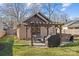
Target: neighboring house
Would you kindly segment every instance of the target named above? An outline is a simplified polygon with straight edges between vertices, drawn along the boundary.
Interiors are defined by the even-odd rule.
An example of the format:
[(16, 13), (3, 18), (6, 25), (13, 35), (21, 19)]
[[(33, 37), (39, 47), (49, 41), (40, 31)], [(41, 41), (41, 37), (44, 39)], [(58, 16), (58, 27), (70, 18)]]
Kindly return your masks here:
[[(32, 39), (32, 36), (35, 35), (37, 36), (35, 37), (39, 37), (43, 38), (48, 35), (55, 35), (56, 33), (56, 26), (58, 26), (58, 24), (56, 24), (49, 20), (46, 16), (39, 12), (31, 16), (26, 20), (22, 22), (22, 23), (17, 26), (17, 37), (20, 39)], [(61, 30), (60, 31), (61, 33)]]
[(70, 34), (74, 36), (79, 37), (79, 20), (74, 20), (68, 23), (63, 26), (63, 33)]

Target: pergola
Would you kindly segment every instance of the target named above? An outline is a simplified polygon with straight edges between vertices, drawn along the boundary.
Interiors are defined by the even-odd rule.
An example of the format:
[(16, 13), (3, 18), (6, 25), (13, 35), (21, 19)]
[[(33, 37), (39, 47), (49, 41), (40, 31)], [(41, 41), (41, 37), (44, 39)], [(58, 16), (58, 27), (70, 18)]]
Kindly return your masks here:
[[(65, 25), (62, 23), (63, 24), (59, 23), (47, 23), (49, 24), (38, 22), (40, 23), (34, 23), (33, 22), (26, 24), (27, 23), (23, 23), (26, 27), (27, 30), (27, 27), (31, 27), (31, 34), (32, 32), (32, 28), (36, 26), (37, 25), (40, 27), (45, 27), (47, 30), (47, 35), (49, 35), (49, 29), (51, 26), (55, 26), (56, 27), (54, 28), (59, 28), (59, 33), (60, 31), (59, 35), (60, 33), (60, 37), (62, 37), (62, 25)], [(33, 46), (32, 33), (31, 35), (31, 46)], [(57, 33), (57, 29), (56, 29), (56, 33)], [(26, 36), (27, 36), (27, 35), (26, 34)]]
[[(32, 16), (22, 23), (22, 24), (26, 26), (26, 30), (28, 27), (31, 27), (31, 46), (33, 46), (32, 31), (33, 32), (32, 28), (39, 27), (40, 28), (41, 27), (45, 27), (47, 30), (47, 35), (49, 35), (49, 28), (53, 26), (55, 26), (55, 28), (59, 28), (60, 30), (60, 36), (62, 36), (62, 27), (63, 23), (54, 22), (50, 21), (50, 20), (40, 13), (38, 13)], [(40, 15), (41, 15), (41, 16), (40, 17)], [(40, 20), (39, 21), (39, 19), (40, 19)], [(27, 33), (27, 30), (26, 31)], [(26, 34), (26, 36), (27, 36), (27, 35)]]

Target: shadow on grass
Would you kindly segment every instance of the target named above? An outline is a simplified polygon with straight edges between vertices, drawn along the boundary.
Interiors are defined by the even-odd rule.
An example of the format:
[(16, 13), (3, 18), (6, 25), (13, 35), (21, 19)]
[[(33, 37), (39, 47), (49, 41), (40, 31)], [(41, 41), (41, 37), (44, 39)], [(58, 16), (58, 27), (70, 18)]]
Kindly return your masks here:
[(9, 40), (5, 39), (8, 41), (3, 42), (5, 41), (1, 42), (0, 41), (0, 45), (3, 46), (3, 49), (0, 50), (0, 56), (12, 56), (13, 54), (13, 46), (14, 40), (10, 39)]
[(79, 46), (79, 41), (75, 42), (73, 42), (66, 44), (60, 47), (70, 47)]

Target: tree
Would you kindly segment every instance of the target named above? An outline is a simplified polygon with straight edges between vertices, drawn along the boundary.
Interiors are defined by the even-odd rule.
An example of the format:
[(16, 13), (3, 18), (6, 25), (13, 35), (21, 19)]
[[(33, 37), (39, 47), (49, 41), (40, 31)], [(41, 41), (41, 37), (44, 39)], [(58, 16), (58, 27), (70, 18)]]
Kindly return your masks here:
[[(11, 27), (16, 28), (17, 24), (21, 23), (26, 17), (27, 15), (27, 8), (25, 3), (6, 3), (2, 5), (2, 8), (0, 8), (1, 14), (4, 15), (4, 19), (6, 17), (9, 19), (7, 20), (8, 22), (8, 25)], [(7, 22), (6, 22), (6, 23), (7, 23)]]
[(25, 7), (26, 5), (22, 3), (7, 3), (9, 4), (5, 3), (7, 4), (3, 4), (4, 9), (3, 7), (2, 11), (6, 16), (11, 17), (16, 19), (18, 23), (19, 22), (23, 20), (22, 19), (26, 16), (27, 12), (27, 8)]
[(45, 5), (47, 5), (47, 6), (46, 10), (47, 8), (48, 17), (51, 21), (52, 14), (55, 12), (56, 8), (55, 10), (57, 4), (49, 3)]
[(59, 7), (58, 9), (58, 4), (53, 3), (49, 3), (45, 5), (47, 5), (46, 11), (47, 9), (48, 17), (49, 19), (55, 22), (61, 22), (65, 23), (69, 21), (67, 20), (70, 20), (69, 16), (64, 12), (60, 11)]
[(59, 22), (60, 20), (60, 13), (59, 13), (56, 11), (55, 10), (51, 16), (51, 20), (52, 18), (53, 22)]
[(38, 3), (35, 3), (31, 4), (30, 8), (30, 12), (33, 14), (40, 12), (42, 12), (40, 11), (44, 8), (42, 8), (42, 4)]
[(65, 13), (62, 13), (61, 15), (61, 19), (62, 19), (64, 23), (66, 23), (70, 20), (69, 16)]

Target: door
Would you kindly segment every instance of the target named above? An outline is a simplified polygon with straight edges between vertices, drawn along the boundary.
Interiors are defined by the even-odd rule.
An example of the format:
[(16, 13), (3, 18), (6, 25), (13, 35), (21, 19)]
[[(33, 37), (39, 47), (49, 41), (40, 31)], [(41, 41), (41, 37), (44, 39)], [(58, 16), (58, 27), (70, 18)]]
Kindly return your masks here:
[(32, 35), (36, 35), (37, 37), (40, 36), (40, 27), (32, 27)]
[(33, 41), (36, 42), (40, 41), (37, 39), (40, 38), (41, 38), (40, 33), (40, 26), (39, 28), (38, 24), (34, 24), (36, 25), (32, 26), (31, 31), (32, 29), (32, 33), (31, 33), (33, 37)]

